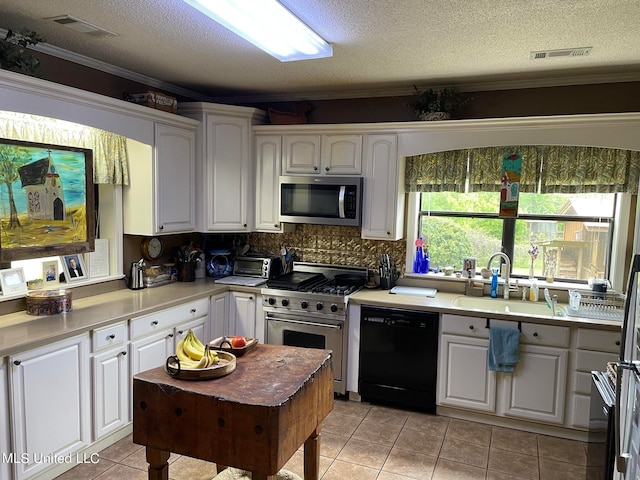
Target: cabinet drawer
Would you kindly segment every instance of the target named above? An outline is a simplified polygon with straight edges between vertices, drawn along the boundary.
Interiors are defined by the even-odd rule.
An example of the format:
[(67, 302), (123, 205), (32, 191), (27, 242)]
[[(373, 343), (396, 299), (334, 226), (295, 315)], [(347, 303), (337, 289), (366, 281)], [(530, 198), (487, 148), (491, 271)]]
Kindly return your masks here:
[(126, 325), (124, 321), (116, 324), (93, 330), (91, 338), (92, 346), (92, 352), (94, 352), (107, 347), (121, 345), (127, 340), (126, 335), (127, 337)]
[(587, 350), (577, 350), (576, 359), (576, 370), (586, 372), (590, 372), (594, 370), (601, 371), (606, 371), (606, 363), (617, 361), (618, 355), (613, 353), (589, 351)]
[(489, 329), (486, 327), (487, 323), (487, 319), (482, 317), (442, 314), (442, 333), (449, 334), (463, 335), (478, 338), (489, 338)]
[(580, 328), (579, 327), (577, 335), (577, 349), (592, 350), (603, 352), (618, 353), (620, 352), (621, 331), (610, 331)]
[(167, 309), (151, 314), (131, 319), (130, 326), (130, 333), (131, 339), (137, 338), (172, 327), (177, 324), (208, 315), (208, 298), (202, 299)]
[(521, 330), (522, 330), (521, 343), (550, 346), (563, 347), (568, 348), (570, 341), (570, 327), (553, 326), (540, 324), (526, 323), (522, 323)]

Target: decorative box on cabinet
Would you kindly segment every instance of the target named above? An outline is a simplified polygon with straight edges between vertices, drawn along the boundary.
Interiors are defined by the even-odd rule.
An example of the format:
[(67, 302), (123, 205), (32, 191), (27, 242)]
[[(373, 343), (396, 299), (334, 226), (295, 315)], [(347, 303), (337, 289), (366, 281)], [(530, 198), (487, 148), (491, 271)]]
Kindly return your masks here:
[(9, 359), (9, 372), (12, 418), (11, 426), (13, 453), (20, 459), (24, 454), (27, 461), (20, 461), (13, 464), (15, 480), (23, 480), (50, 468), (53, 464), (41, 460), (42, 455), (64, 456), (73, 454), (91, 442), (91, 423), (89, 357), (89, 334), (58, 341), (42, 347), (12, 355)]
[(386, 135), (365, 135), (364, 144), (364, 155), (365, 175), (362, 229), (361, 234), (362, 238), (380, 240), (397, 240), (403, 238), (404, 218), (404, 163), (398, 158), (397, 149), (397, 136), (393, 134)]
[(94, 441), (129, 423), (129, 367), (127, 353), (127, 327), (124, 321), (119, 323), (91, 331), (92, 349), (92, 360), (93, 418)]
[(123, 212), (124, 232), (128, 234), (151, 235), (195, 231), (195, 168), (196, 154), (195, 135), (197, 123), (187, 119), (182, 119), (190, 124), (187, 128), (173, 125), (155, 124), (155, 145), (151, 149), (146, 145), (131, 141), (128, 142), (130, 177), (130, 185), (123, 187)]
[(197, 133), (197, 180), (196, 187), (198, 230), (210, 232), (245, 232), (252, 231), (255, 216), (253, 211), (255, 186), (253, 160), (252, 162), (251, 125), (257, 123), (261, 123), (266, 119), (265, 113), (255, 108), (237, 107), (197, 102), (179, 103), (179, 114), (201, 121)]

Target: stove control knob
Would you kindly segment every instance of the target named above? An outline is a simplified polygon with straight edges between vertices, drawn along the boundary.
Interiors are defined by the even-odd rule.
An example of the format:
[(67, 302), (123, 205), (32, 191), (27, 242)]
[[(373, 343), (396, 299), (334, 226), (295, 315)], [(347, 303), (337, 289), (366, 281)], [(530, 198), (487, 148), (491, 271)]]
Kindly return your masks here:
[(323, 304), (322, 302), (318, 302), (316, 305), (316, 309), (319, 311), (323, 309)]
[(302, 302), (301, 300), (301, 308), (305, 309), (308, 308), (309, 304), (307, 300), (303, 300)]
[(276, 301), (276, 299), (272, 297), (269, 297), (268, 300), (268, 304), (271, 305), (275, 305)]
[(282, 306), (287, 307), (289, 304), (289, 300), (285, 298), (284, 300), (283, 298), (281, 302)]
[(338, 311), (338, 305), (336, 304), (332, 304), (330, 307), (331, 312), (333, 312), (334, 313)]

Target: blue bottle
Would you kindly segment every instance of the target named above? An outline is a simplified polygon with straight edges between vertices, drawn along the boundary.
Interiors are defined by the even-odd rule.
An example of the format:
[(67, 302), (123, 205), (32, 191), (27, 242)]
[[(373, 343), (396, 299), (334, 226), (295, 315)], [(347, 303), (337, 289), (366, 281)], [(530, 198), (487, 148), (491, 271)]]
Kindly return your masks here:
[(420, 273), (425, 274), (429, 273), (430, 263), (429, 249), (425, 249), (422, 256), (422, 260), (420, 268)]
[(490, 296), (493, 298), (497, 298), (498, 290), (498, 269), (494, 268), (492, 270), (491, 285)]

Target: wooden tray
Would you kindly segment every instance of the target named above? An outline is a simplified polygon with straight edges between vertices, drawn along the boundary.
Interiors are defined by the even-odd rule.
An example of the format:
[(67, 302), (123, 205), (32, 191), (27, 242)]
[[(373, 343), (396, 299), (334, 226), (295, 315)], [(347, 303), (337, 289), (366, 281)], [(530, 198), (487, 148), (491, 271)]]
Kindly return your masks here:
[(179, 368), (179, 362), (176, 356), (172, 356), (168, 357), (165, 363), (165, 370), (170, 376), (181, 379), (188, 380), (201, 380), (217, 378), (224, 376), (232, 372), (236, 367), (236, 356), (228, 352), (216, 350), (219, 358), (219, 363), (210, 367), (202, 369), (183, 369)]
[(259, 342), (260, 341), (256, 338), (245, 337), (247, 344), (243, 347), (235, 348), (231, 346), (231, 339), (235, 336), (229, 336), (227, 337), (221, 337), (210, 342), (208, 344), (216, 350), (221, 350), (225, 352), (231, 353), (239, 357), (250, 351), (256, 347)]

